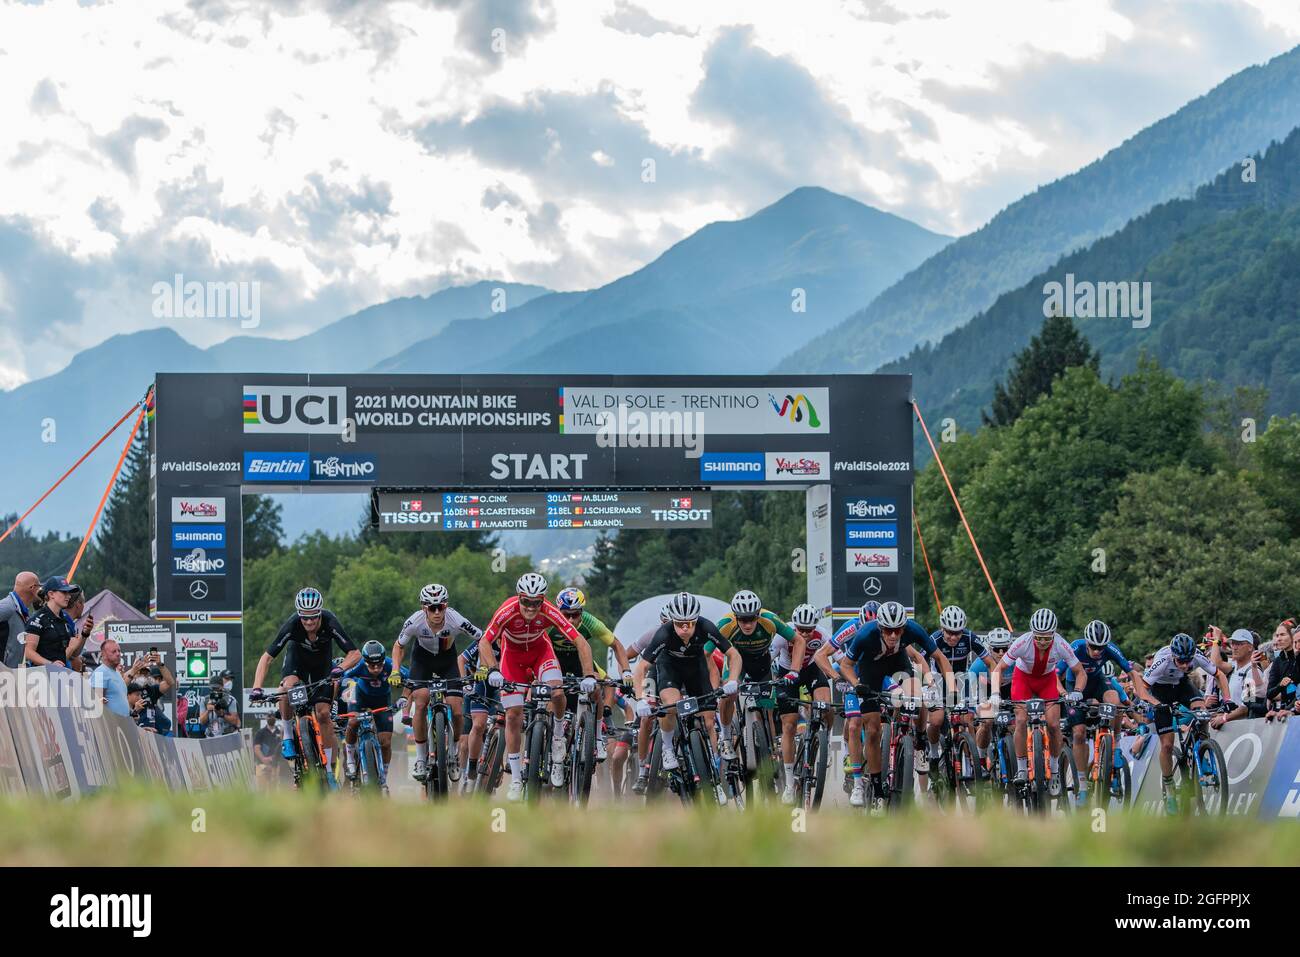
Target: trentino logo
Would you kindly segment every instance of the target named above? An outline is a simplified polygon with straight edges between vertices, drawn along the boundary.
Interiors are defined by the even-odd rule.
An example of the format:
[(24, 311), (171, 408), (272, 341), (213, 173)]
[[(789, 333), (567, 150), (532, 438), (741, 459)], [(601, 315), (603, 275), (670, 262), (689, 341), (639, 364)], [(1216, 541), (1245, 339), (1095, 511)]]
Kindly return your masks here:
[(820, 428), (821, 423), (814, 406), (810, 399), (803, 393), (785, 395), (780, 404), (772, 393), (768, 393), (769, 402), (779, 417), (785, 418), (794, 423), (805, 422), (811, 428)]
[(324, 482), (347, 482), (351, 481), (372, 482), (375, 478), (376, 462), (372, 456), (346, 455), (330, 455), (328, 456), (313, 456), (311, 463), (311, 477), (313, 481)]

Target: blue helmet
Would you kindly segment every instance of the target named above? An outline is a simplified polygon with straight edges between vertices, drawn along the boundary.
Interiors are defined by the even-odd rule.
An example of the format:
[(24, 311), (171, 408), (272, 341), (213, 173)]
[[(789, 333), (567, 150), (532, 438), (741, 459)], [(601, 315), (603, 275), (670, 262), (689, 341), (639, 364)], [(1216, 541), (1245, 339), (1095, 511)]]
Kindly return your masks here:
[(1169, 646), (1171, 652), (1176, 660), (1183, 663), (1193, 660), (1197, 652), (1195, 641), (1188, 635), (1184, 633), (1178, 633), (1172, 639)]
[(875, 619), (880, 607), (880, 603), (874, 600), (869, 600), (861, 606), (858, 619), (860, 623), (865, 624)]
[(558, 592), (556, 604), (560, 611), (581, 611), (585, 606), (586, 600), (585, 595), (581, 590), (575, 587), (568, 587)]

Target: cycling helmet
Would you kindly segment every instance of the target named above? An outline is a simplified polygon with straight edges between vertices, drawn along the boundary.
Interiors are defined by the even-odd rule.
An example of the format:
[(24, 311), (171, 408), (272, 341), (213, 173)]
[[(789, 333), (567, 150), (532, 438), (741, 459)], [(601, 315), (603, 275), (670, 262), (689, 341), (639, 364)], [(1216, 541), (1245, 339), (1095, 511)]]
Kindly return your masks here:
[(858, 619), (861, 624), (866, 624), (875, 619), (881, 604), (874, 600), (868, 600), (861, 608), (859, 612)]
[(332, 659), (332, 668), (340, 668), (345, 659), (343, 656), (339, 656)]
[(422, 605), (430, 605), (443, 604), (449, 602), (449, 594), (447, 588), (443, 585), (434, 583), (426, 585), (421, 589), (419, 599)]
[(1112, 678), (1116, 676), (1116, 667), (1115, 662), (1111, 660), (1107, 660), (1102, 666), (1101, 671), (1107, 678)]
[(941, 627), (945, 630), (953, 632), (961, 632), (967, 627), (967, 617), (965, 613), (959, 606), (949, 605), (942, 609), (939, 618)]
[(315, 616), (323, 610), (323, 599), (321, 593), (316, 588), (308, 586), (301, 589), (295, 596), (295, 606), (299, 615)]
[(893, 629), (903, 627), (907, 620), (906, 609), (899, 602), (890, 600), (880, 605), (875, 619), (881, 627)]
[(661, 623), (666, 624), (671, 620), (670, 608), (670, 604), (665, 604), (661, 609), (659, 614), (660, 616)]
[(985, 642), (990, 648), (999, 649), (1005, 649), (1009, 647), (1013, 640), (1013, 635), (1009, 630), (1001, 627), (996, 627), (989, 630), (985, 638)]
[(809, 629), (815, 628), (820, 618), (818, 611), (810, 604), (804, 603), (795, 607), (791, 616), (791, 624), (796, 627)]
[(1030, 622), (1031, 631), (1037, 636), (1054, 635), (1057, 629), (1058, 623), (1056, 615), (1050, 608), (1039, 608), (1032, 614)]
[(668, 610), (670, 617), (674, 622), (680, 622), (693, 621), (699, 617), (701, 607), (698, 598), (689, 592), (683, 592), (676, 595), (669, 603)]
[(762, 606), (759, 598), (754, 592), (747, 590), (740, 590), (733, 596), (730, 606), (732, 612), (738, 616), (753, 616), (758, 614)]
[(519, 596), (531, 598), (545, 597), (548, 586), (546, 579), (542, 575), (535, 572), (527, 572), (519, 578), (516, 585), (516, 591)]
[(362, 658), (368, 664), (378, 664), (383, 663), (385, 656), (385, 648), (381, 642), (372, 639), (368, 641), (363, 645), (362, 652)]
[(1100, 620), (1094, 620), (1085, 625), (1084, 635), (1087, 645), (1094, 647), (1104, 647), (1111, 641), (1111, 633), (1109, 627)]
[(1197, 652), (1195, 641), (1188, 635), (1184, 633), (1178, 633), (1173, 636), (1169, 646), (1171, 653), (1177, 661), (1185, 663), (1194, 659)]
[(584, 594), (579, 588), (569, 587), (560, 591), (556, 600), (557, 607), (562, 611), (581, 611), (585, 606), (586, 599)]

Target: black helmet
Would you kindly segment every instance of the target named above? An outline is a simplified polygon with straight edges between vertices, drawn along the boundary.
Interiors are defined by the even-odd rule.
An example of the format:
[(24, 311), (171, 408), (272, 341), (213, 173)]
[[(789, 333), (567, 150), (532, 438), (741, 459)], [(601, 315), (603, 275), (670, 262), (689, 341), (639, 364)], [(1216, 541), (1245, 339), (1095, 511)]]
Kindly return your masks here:
[(381, 642), (372, 639), (368, 641), (363, 645), (362, 652), (362, 657), (367, 664), (382, 664), (385, 659), (385, 648)]

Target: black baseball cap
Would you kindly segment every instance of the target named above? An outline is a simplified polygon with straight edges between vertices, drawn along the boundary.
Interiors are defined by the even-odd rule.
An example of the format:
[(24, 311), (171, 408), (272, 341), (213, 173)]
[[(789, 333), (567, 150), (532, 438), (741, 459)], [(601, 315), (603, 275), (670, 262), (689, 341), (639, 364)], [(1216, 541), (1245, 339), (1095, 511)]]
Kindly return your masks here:
[(43, 590), (48, 593), (57, 591), (71, 593), (79, 590), (79, 586), (72, 585), (63, 576), (51, 576), (45, 580), (42, 586)]

